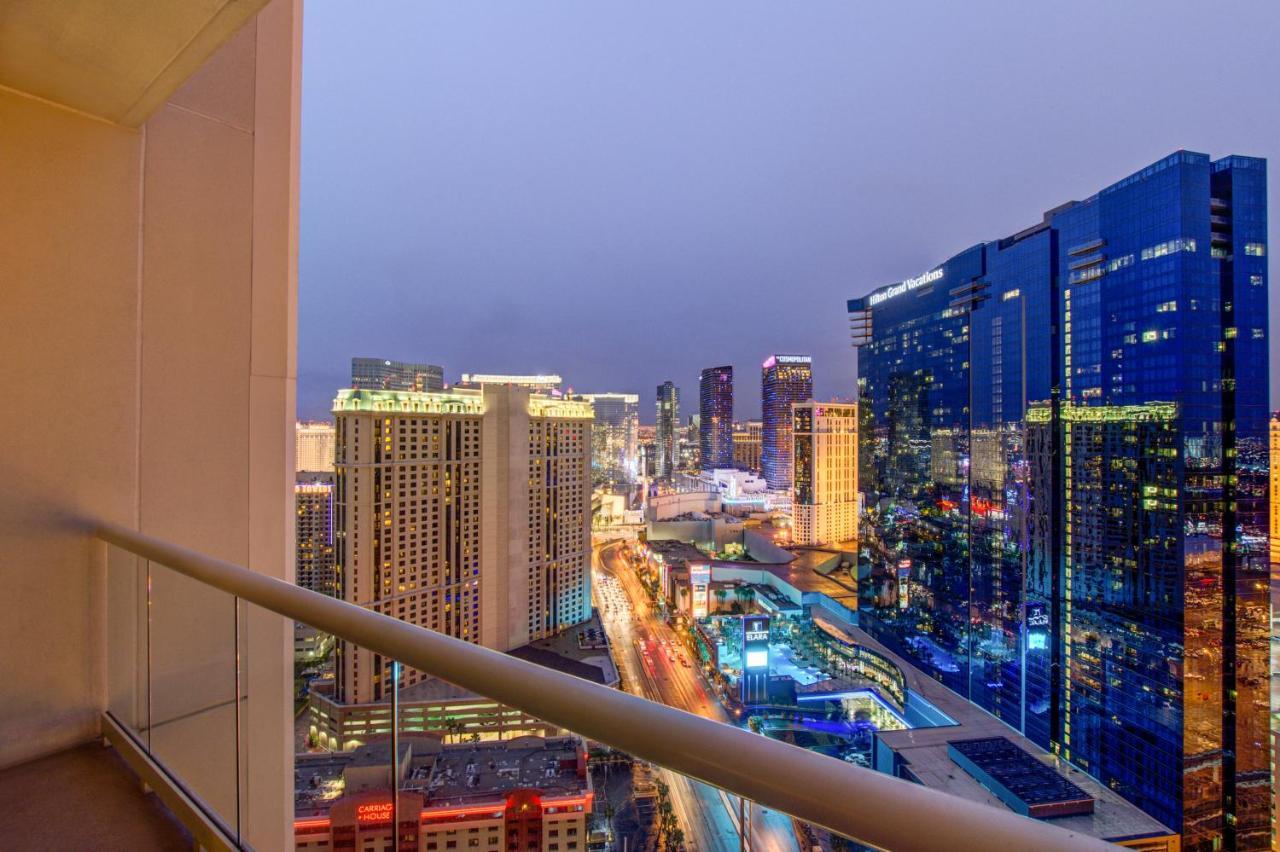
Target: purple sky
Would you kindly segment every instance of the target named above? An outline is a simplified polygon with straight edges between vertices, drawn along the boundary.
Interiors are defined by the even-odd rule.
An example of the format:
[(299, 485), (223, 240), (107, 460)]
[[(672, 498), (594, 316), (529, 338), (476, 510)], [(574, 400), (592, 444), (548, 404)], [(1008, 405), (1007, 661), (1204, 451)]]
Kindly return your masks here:
[(640, 392), (642, 419), (652, 421), (655, 385), (670, 378), (681, 387), (684, 412), (694, 412), (701, 367), (734, 364), (738, 418), (759, 417), (759, 364), (770, 351), (812, 354), (817, 396), (851, 396), (855, 373), (844, 300), (921, 271), (970, 244), (1016, 232), (1062, 201), (1083, 196), (1178, 148), (1270, 158), (1271, 280), (1276, 280), (1280, 203), (1280, 3), (1125, 2), (1013, 3), (711, 2), (527, 2), (386, 2), (367, 7), (316, 1), (305, 6), (299, 408), (303, 417), (325, 417), (335, 389), (347, 383), (352, 354), (442, 363), (451, 381), (462, 372), (559, 372), (576, 390)]

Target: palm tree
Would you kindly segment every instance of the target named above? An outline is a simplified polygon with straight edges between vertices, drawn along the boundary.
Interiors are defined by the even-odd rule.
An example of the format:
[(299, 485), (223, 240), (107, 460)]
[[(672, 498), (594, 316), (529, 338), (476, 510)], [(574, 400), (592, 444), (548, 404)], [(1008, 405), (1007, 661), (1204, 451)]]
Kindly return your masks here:
[(460, 742), (460, 733), (463, 726), (460, 720), (454, 717), (446, 717), (445, 724), (445, 728), (448, 733), (456, 738)]

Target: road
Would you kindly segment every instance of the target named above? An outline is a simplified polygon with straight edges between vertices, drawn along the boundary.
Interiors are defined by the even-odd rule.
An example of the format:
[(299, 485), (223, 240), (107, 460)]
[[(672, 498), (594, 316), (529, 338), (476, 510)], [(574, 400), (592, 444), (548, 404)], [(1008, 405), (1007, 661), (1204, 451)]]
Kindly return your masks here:
[[(647, 593), (623, 555), (620, 544), (614, 543), (593, 550), (593, 599), (610, 640), (625, 688), (643, 697), (727, 723), (728, 716), (697, 671), (696, 662), (650, 602)], [(738, 799), (716, 788), (663, 769), (663, 776), (671, 791), (672, 803), (690, 848), (705, 852), (733, 852), (739, 848), (738, 827)], [(799, 849), (789, 817), (758, 806), (751, 806), (749, 839), (751, 849), (785, 852)]]

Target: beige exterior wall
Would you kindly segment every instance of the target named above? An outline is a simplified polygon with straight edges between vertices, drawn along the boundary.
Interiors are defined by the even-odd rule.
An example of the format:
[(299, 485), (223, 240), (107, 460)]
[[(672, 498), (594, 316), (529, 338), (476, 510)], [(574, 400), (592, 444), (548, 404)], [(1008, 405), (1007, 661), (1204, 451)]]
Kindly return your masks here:
[[(352, 410), (336, 410), (337, 434), (336, 496), (337, 570), (342, 579), (341, 593), (345, 600), (398, 619), (468, 641), (480, 642), (482, 614), (472, 606), (480, 599), (481, 502), (482, 434), (480, 399), (476, 395), (403, 392), (421, 402), (420, 411), (402, 411), (395, 402), (370, 402)], [(340, 640), (336, 659), (338, 696), (342, 702), (361, 704), (390, 698), (391, 662), (365, 648)], [(407, 668), (401, 674), (401, 686), (412, 686), (423, 679), (423, 673)], [(398, 392), (356, 391), (358, 398), (393, 400)]]
[[(590, 615), (590, 403), (533, 395), (526, 387), (486, 384), (480, 389), (458, 389), (450, 392), (340, 391), (334, 410), (337, 431), (336, 468), (337, 564), (345, 600), (456, 638), (506, 651), (583, 621)], [(390, 700), (391, 664), (366, 648), (338, 642), (336, 697), (347, 704)], [(425, 675), (407, 668), (401, 675), (400, 686), (413, 686)]]
[(762, 423), (758, 421), (748, 421), (743, 429), (735, 427), (733, 434), (733, 458), (735, 467), (756, 472), (760, 471), (760, 464), (762, 440)]
[[(107, 642), (139, 637), (107, 622), (105, 548), (85, 535), (83, 520), (107, 519), (283, 579), (293, 574), (292, 490), (296, 331), (297, 168), (300, 10), (296, 0), (276, 0), (228, 42), (137, 131), (0, 89), (0, 357), (20, 379), (0, 417), (0, 567), (0, 766), (23, 761), (96, 737), (108, 697)], [(232, 608), (200, 608), (208, 597), (157, 572), (152, 631), (152, 712), (177, 715), (193, 709), (203, 714), (197, 742), (175, 737), (169, 753), (180, 772), (225, 771), (216, 806), (235, 805), (235, 730), (201, 702), (234, 697), (234, 682), (201, 680), (235, 657), (220, 639), (235, 635)], [(243, 612), (241, 635), (245, 660), (239, 765), (245, 837), (258, 848), (281, 848), (291, 821), (290, 623), (279, 617)], [(134, 580), (113, 555), (111, 583)], [(111, 695), (118, 696), (120, 671), (113, 665)]]
[(527, 635), (529, 630), (529, 581), (529, 512), (517, 510), (528, 505), (531, 481), (528, 471), (530, 452), (528, 404), (530, 390), (516, 387), (486, 386), (484, 390), (483, 444), (486, 449), (486, 461), (482, 468), (481, 506), (485, 521), (481, 526), (481, 611), (482, 645), (506, 651), (524, 642), (513, 642), (511, 637)]
[(301, 472), (319, 472), (332, 473), (335, 459), (335, 432), (333, 424), (328, 422), (297, 422), (295, 431), (296, 441), (296, 471)]
[[(793, 543), (800, 545), (838, 544), (856, 539), (858, 527), (858, 425), (856, 404), (808, 402), (794, 405), (796, 429), (793, 435), (795, 466), (795, 486), (793, 490)], [(811, 431), (800, 431), (801, 411), (811, 415)], [(802, 443), (808, 443), (808, 448), (802, 450)]]
[(593, 414), (589, 404), (533, 396), (528, 403), (527, 456), (528, 497), (525, 503), (510, 506), (512, 515), (526, 517), (527, 595), (518, 603), (528, 615), (527, 633), (512, 631), (507, 637), (511, 647), (558, 633), (568, 627), (586, 620), (590, 614), (591, 491), (590, 482), (590, 451)]

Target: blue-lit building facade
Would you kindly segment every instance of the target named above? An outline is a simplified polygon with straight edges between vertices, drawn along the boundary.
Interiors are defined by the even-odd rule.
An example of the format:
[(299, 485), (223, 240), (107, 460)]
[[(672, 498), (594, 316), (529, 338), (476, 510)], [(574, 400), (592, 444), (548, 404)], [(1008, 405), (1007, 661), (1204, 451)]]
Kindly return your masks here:
[(860, 619), (866, 628), (935, 677), (1181, 832), (1186, 848), (1269, 848), (1270, 808), (1268, 709), (1268, 395), (1265, 161), (1180, 151), (1083, 200), (1047, 212), (1042, 222), (1007, 238), (975, 246), (912, 279), (880, 288), (848, 304), (858, 359), (866, 542), (873, 567), (861, 590)]
[(733, 467), (733, 366), (720, 366), (703, 369), (700, 375), (699, 398), (699, 443), (701, 468), (708, 470)]
[(762, 405), (761, 462), (762, 475), (771, 489), (790, 490), (793, 478), (792, 407), (794, 403), (807, 401), (813, 398), (812, 361), (811, 356), (777, 354), (769, 356), (762, 364)]

